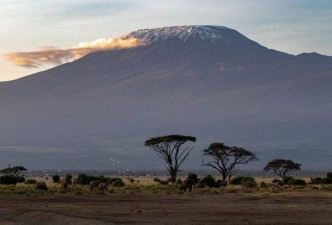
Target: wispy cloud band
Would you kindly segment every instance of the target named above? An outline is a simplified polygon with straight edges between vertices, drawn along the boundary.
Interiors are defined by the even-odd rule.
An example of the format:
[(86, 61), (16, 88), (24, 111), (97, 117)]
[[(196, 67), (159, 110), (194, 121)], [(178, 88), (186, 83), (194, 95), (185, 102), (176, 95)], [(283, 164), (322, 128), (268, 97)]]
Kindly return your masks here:
[(130, 48), (138, 46), (142, 44), (138, 39), (132, 38), (114, 38), (107, 39), (103, 38), (90, 42), (81, 42), (76, 46), (72, 48), (66, 49), (62, 49), (51, 47), (45, 47), (40, 49), (40, 50), (28, 52), (15, 52), (6, 54), (5, 58), (13, 63), (18, 66), (29, 68), (36, 68), (40, 67), (44, 64), (53, 64), (57, 65), (80, 58), (92, 52), (110, 50), (125, 48)]

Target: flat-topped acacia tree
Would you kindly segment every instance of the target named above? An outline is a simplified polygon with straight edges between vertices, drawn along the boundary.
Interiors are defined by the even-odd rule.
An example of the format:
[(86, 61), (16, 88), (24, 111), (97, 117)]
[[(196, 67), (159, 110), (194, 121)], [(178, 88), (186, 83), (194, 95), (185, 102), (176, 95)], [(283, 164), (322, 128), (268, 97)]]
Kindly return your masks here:
[(296, 163), (291, 160), (279, 159), (275, 159), (271, 161), (267, 163), (267, 164), (264, 168), (265, 171), (273, 171), (274, 174), (281, 177), (284, 182), (288, 172), (297, 170), (301, 170), (300, 169), (301, 164)]
[(230, 147), (223, 144), (225, 143), (212, 143), (208, 148), (203, 150), (203, 155), (208, 156), (213, 159), (207, 163), (203, 162), (203, 166), (208, 166), (213, 168), (221, 174), (223, 182), (225, 182), (227, 178), (230, 180), (232, 176), (238, 171), (237, 164), (246, 164), (250, 162), (258, 159), (255, 154), (243, 148), (234, 146)]
[(145, 145), (151, 149), (157, 152), (157, 155), (163, 159), (166, 163), (166, 168), (170, 176), (172, 182), (176, 181), (177, 174), (181, 165), (185, 159), (189, 156), (189, 154), (194, 147), (182, 147), (187, 141), (195, 142), (197, 137), (178, 135), (169, 135), (167, 136), (163, 136), (155, 137), (145, 141)]

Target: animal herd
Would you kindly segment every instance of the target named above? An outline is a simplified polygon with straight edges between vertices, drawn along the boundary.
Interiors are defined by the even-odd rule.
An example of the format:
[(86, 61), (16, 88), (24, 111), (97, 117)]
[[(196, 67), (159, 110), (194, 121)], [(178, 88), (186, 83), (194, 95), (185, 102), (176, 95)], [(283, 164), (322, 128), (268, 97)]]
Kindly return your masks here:
[[(67, 176), (59, 181), (60, 187), (59, 191), (62, 192), (70, 192), (72, 183), (72, 177), (71, 175), (67, 175)], [(96, 188), (100, 191), (98, 192), (105, 192), (107, 189), (107, 184), (103, 182), (97, 181), (91, 181), (89, 185), (89, 189), (90, 193), (94, 188)], [(40, 181), (38, 182), (36, 182), (36, 186), (35, 189), (38, 190), (42, 190), (47, 191), (48, 189), (46, 182)]]
[[(62, 192), (70, 192), (72, 183), (72, 177), (71, 175), (67, 175), (67, 176), (59, 181), (60, 187), (59, 191)], [(107, 192), (107, 183), (102, 182), (98, 181), (91, 181), (89, 185), (89, 189), (90, 193), (94, 188), (97, 188), (98, 191), (104, 193), (106, 190)], [(187, 179), (183, 181), (181, 186), (180, 189), (182, 191), (186, 191), (188, 190), (190, 192), (194, 190), (195, 188), (195, 181), (191, 179)], [(45, 182), (41, 181), (37, 182), (36, 181), (36, 185), (35, 189), (38, 190), (42, 190), (47, 191), (48, 189), (47, 185)]]

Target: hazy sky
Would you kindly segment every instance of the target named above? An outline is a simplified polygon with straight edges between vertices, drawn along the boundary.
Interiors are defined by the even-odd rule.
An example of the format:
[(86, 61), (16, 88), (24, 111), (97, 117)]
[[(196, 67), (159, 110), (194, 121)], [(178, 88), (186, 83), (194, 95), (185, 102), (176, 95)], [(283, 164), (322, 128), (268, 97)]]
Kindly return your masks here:
[[(23, 54), (36, 51), (58, 49), (71, 49), (83, 42), (91, 42), (104, 37), (107, 41), (138, 29), (180, 25), (220, 25), (235, 29), (249, 38), (269, 48), (293, 54), (298, 54), (304, 52), (317, 52), (321, 54), (332, 56), (332, 0), (219, 0), (138, 0), (12, 0), (0, 0), (1, 5), (0, 10), (0, 81), (11, 80), (55, 66), (57, 62), (43, 66), (34, 65), (29, 68), (16, 65), (7, 58), (15, 57), (17, 53)], [(57, 51), (56, 54), (68, 54), (68, 52)], [(32, 53), (27, 57), (35, 57)]]

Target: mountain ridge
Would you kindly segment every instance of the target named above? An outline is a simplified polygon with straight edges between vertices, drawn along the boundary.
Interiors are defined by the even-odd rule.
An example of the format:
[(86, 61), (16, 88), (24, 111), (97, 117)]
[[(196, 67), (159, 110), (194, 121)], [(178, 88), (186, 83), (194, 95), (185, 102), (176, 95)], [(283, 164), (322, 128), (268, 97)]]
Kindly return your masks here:
[[(331, 124), (332, 104), (331, 100), (332, 68), (329, 58), (309, 54), (295, 56), (266, 48), (234, 31), (244, 41), (237, 45), (229, 45), (220, 38), (209, 41), (203, 40), (197, 30), (193, 38), (183, 35), (181, 39), (171, 37), (154, 39), (148, 35), (154, 42), (132, 48), (95, 52), (87, 55), (73, 62), (17, 80), (0, 83), (0, 123), (4, 132), (0, 133), (0, 149), (6, 160), (34, 166), (35, 161), (31, 158), (24, 161), (21, 156), (30, 154), (39, 159), (61, 161), (62, 167), (89, 165), (92, 169), (94, 162), (107, 168), (107, 156), (120, 159), (125, 166), (145, 167), (136, 160), (143, 159), (150, 154), (144, 150), (143, 144), (146, 138), (173, 133), (198, 136), (198, 148), (204, 148), (210, 141), (221, 141), (231, 145), (247, 147), (260, 154), (260, 158), (275, 157), (288, 157), (284, 150), (290, 148), (289, 157), (296, 157), (304, 162), (310, 162), (310, 158), (316, 158), (316, 168), (325, 167), (319, 161), (326, 162), (332, 158), (328, 153), (332, 138), (326, 131)], [(200, 162), (201, 154), (197, 151), (190, 162)], [(150, 166), (158, 164), (157, 158), (145, 164)], [(44, 149), (46, 153), (41, 152), (36, 149)], [(228, 31), (228, 27), (219, 31)]]

